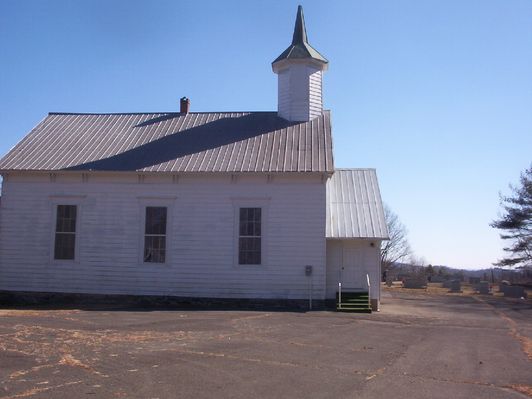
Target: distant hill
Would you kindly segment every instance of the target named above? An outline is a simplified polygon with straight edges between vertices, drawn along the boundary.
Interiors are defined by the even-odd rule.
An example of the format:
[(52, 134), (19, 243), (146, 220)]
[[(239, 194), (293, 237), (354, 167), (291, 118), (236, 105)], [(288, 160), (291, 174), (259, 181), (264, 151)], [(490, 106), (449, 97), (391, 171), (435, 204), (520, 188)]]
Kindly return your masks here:
[[(507, 280), (511, 282), (516, 282), (527, 283), (532, 282), (532, 269), (516, 270), (510, 270), (499, 268), (487, 268), (476, 270), (470, 270), (452, 267), (444, 265), (432, 265), (432, 274), (450, 278), (457, 278), (466, 281), (470, 277), (478, 277), (482, 280), (493, 282), (497, 282), (503, 280)], [(422, 266), (405, 263), (395, 263), (388, 272), (394, 277), (405, 275), (414, 275), (422, 273), (427, 274), (430, 266)]]

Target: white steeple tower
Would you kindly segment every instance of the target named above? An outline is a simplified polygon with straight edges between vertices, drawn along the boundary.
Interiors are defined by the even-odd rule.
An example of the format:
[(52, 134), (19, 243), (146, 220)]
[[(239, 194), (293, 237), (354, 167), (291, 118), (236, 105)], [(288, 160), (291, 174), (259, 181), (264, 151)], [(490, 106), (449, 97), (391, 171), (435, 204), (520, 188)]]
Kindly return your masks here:
[(278, 74), (278, 116), (290, 121), (308, 121), (322, 114), (323, 109), (322, 96), (322, 72), (327, 69), (328, 62), (320, 53), (310, 46), (308, 42), (305, 26), (302, 6), (299, 5), (296, 20), (292, 43), (272, 64), (273, 73)]

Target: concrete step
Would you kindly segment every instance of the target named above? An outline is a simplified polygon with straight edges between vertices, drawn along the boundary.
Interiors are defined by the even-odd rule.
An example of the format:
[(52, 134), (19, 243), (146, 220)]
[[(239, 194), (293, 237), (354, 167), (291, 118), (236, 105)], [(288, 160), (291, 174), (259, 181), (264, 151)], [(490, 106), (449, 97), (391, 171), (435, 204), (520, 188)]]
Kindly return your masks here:
[(339, 300), (339, 292), (336, 293), (337, 311), (345, 312), (362, 313), (371, 313), (371, 308), (369, 302), (369, 297), (368, 292), (350, 291), (342, 291), (342, 295), (341, 297), (342, 301), (340, 305)]
[(337, 309), (337, 312), (350, 313), (357, 313), (366, 314), (370, 314), (373, 312), (369, 309), (363, 310), (359, 310), (341, 309)]
[(368, 307), (348, 307), (342, 306), (341, 308), (337, 308), (336, 311), (338, 312), (342, 312), (361, 313), (372, 313), (372, 310)]
[[(369, 308), (370, 304), (368, 302), (368, 301), (361, 302), (355, 301), (350, 302), (344, 301), (341, 302), (342, 306), (343, 305), (356, 306), (368, 306)], [(338, 303), (339, 305), (340, 303), (340, 302)]]

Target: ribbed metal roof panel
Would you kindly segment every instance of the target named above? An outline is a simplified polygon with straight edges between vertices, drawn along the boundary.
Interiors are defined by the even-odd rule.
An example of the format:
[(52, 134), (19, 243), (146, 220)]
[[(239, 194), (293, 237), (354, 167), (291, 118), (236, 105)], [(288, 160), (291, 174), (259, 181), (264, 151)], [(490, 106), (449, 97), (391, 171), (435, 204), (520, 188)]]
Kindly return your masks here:
[(65, 113), (51, 113), (40, 123), (6, 155), (0, 161), (0, 171), (19, 170), (45, 171), (74, 170), (169, 172), (333, 172), (330, 112), (325, 110), (321, 116), (308, 122), (290, 122), (278, 117), (276, 112), (202, 113), (69, 114)]
[(371, 238), (388, 239), (388, 234), (376, 172), (374, 169), (337, 169), (327, 183), (327, 213), (326, 238)]

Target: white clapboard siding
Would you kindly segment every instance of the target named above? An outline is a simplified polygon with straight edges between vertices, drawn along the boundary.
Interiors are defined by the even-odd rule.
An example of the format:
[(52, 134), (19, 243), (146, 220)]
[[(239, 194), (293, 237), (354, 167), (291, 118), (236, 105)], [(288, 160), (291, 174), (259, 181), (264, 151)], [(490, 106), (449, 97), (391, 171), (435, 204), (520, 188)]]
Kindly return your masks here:
[(308, 121), (322, 114), (322, 71), (315, 68), (304, 63), (290, 64), (287, 68), (278, 73), (278, 108), (279, 116), (291, 121)]
[(315, 70), (311, 69), (309, 77), (309, 113), (310, 119), (312, 119), (320, 115), (321, 115), (323, 109), (322, 98), (322, 70)]
[(285, 119), (290, 120), (290, 72), (287, 68), (278, 74), (278, 115)]
[[(20, 178), (11, 175), (4, 183), (0, 215), (0, 290), (68, 292), (111, 294), (168, 295), (203, 297), (308, 299), (308, 280), (304, 273), (305, 265), (313, 265), (313, 296), (317, 299), (325, 298), (325, 199), (325, 185), (320, 176), (307, 177), (297, 174), (292, 177), (275, 177), (268, 182), (266, 176), (233, 179), (229, 176), (179, 177), (178, 181), (158, 181), (147, 176), (140, 183), (128, 176), (122, 179), (102, 174), (98, 176), (89, 175), (88, 182), (83, 182), (80, 175), (77, 182), (58, 176), (53, 183), (48, 177)], [(236, 266), (235, 204), (254, 206), (266, 203), (264, 250), (266, 264), (259, 266)], [(156, 204), (169, 203), (171, 217), (168, 224), (168, 265), (141, 263), (143, 205)], [(77, 237), (79, 258), (74, 261), (53, 261), (54, 203), (61, 203), (67, 200), (79, 202), (79, 216)]]

